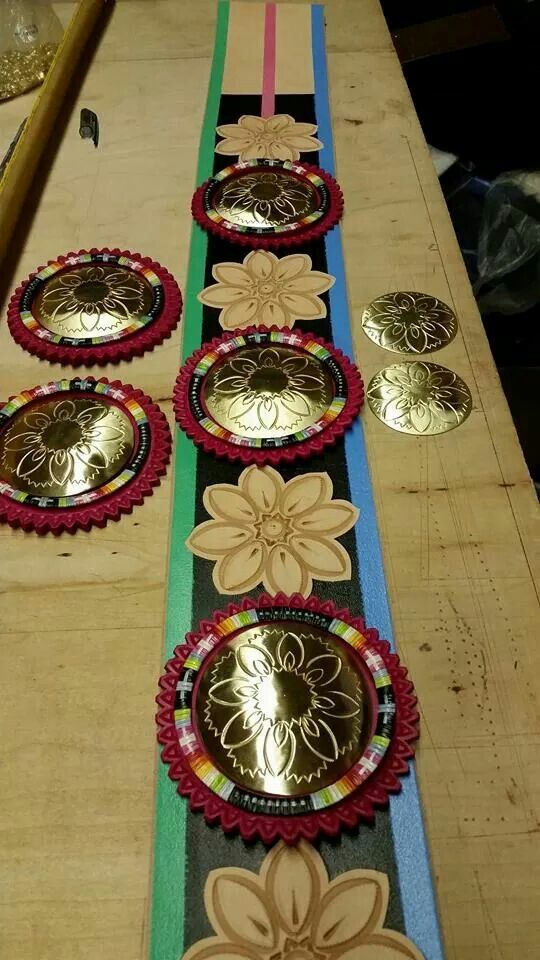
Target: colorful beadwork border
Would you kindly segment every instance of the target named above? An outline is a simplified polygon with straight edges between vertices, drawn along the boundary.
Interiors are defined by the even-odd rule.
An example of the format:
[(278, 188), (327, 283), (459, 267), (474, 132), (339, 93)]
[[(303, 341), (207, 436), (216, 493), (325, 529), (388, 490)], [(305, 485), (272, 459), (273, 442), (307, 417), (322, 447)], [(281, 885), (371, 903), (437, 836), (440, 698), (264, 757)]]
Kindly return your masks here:
[[(265, 236), (286, 233), (302, 229), (317, 221), (328, 212), (330, 200), (329, 194), (324, 180), (317, 173), (309, 171), (301, 164), (290, 161), (283, 161), (267, 159), (241, 161), (232, 164), (215, 174), (213, 178), (207, 185), (204, 196), (204, 205), (206, 214), (214, 223), (223, 225), (224, 229), (250, 235)], [(319, 200), (319, 207), (314, 212), (298, 220), (285, 224), (256, 228), (252, 228), (229, 221), (215, 210), (212, 200), (217, 187), (225, 180), (239, 176), (250, 169), (271, 169), (275, 167), (287, 171), (293, 175), (301, 182), (305, 179), (310, 181), (316, 187)]]
[(0, 431), (8, 425), (13, 414), (36, 399), (57, 394), (94, 393), (108, 397), (126, 410), (137, 429), (137, 441), (130, 461), (115, 478), (100, 487), (82, 494), (63, 498), (39, 497), (17, 490), (5, 481), (0, 481), (0, 521), (25, 530), (35, 530), (39, 533), (73, 531), (80, 528), (87, 529), (94, 525), (104, 526), (109, 519), (117, 520), (122, 513), (131, 512), (132, 508), (150, 494), (166, 470), (172, 444), (170, 432), (165, 416), (156, 404), (141, 391), (117, 381), (74, 378), (39, 385), (11, 398), (0, 410)]
[[(74, 366), (113, 363), (139, 356), (169, 337), (179, 320), (182, 308), (182, 299), (177, 283), (169, 272), (159, 264), (146, 257), (126, 251), (93, 248), (89, 251), (84, 250), (59, 257), (33, 273), (12, 295), (8, 309), (8, 323), (12, 336), (24, 349), (44, 359)], [(82, 340), (56, 335), (40, 324), (34, 315), (31, 308), (36, 292), (44, 281), (65, 268), (91, 262), (102, 263), (116, 263), (143, 275), (153, 289), (153, 304), (148, 314), (135, 320), (131, 325), (120, 332)]]
[[(192, 809), (201, 809), (209, 823), (218, 820), (226, 831), (238, 829), (246, 840), (257, 836), (267, 843), (280, 837), (288, 842), (295, 842), (302, 837), (312, 840), (319, 834), (336, 835), (344, 825), (353, 826), (360, 820), (373, 820), (375, 806), (386, 805), (389, 794), (400, 790), (399, 776), (407, 772), (407, 761), (413, 754), (412, 742), (418, 737), (416, 699), (405, 669), (385, 641), (379, 639), (378, 632), (345, 610), (338, 610), (331, 601), (324, 603), (312, 595), (307, 601), (298, 594), (290, 598), (280, 594), (273, 598), (263, 593), (256, 601), (247, 599), (240, 605), (231, 605), (200, 625), (198, 633), (187, 634), (185, 645), (177, 647), (160, 681), (162, 691), (156, 699), (160, 709), (157, 715), (158, 739), (163, 746), (162, 760), (169, 765), (169, 777), (178, 782), (177, 792), (189, 798)], [(350, 644), (370, 670), (377, 693), (379, 711), (376, 729), (363, 755), (339, 781), (329, 787), (295, 800), (297, 808), (293, 809), (293, 801), (283, 798), (264, 798), (239, 787), (214, 766), (200, 742), (191, 719), (191, 696), (197, 672), (204, 660), (223, 640), (243, 627), (259, 623), (274, 623), (281, 620), (293, 620), (324, 629)], [(264, 804), (268, 807), (263, 813), (256, 808)]]
[[(243, 161), (230, 165), (204, 182), (196, 191), (192, 200), (192, 216), (202, 228), (230, 242), (246, 245), (252, 248), (274, 248), (300, 245), (321, 237), (339, 221), (343, 212), (343, 196), (337, 181), (325, 171), (311, 164), (286, 161), (260, 159)], [(215, 188), (228, 176), (235, 176), (253, 167), (262, 168), (280, 167), (301, 178), (307, 178), (317, 187), (321, 200), (319, 210), (293, 223), (274, 227), (253, 229), (227, 221), (214, 210), (211, 201)]]
[[(313, 455), (325, 446), (336, 442), (359, 412), (364, 396), (363, 383), (358, 369), (340, 352), (320, 338), (288, 329), (253, 327), (243, 331), (235, 331), (204, 345), (187, 360), (177, 379), (173, 397), (175, 415), (179, 424), (191, 438), (209, 452), (246, 463), (273, 463)], [(204, 380), (214, 363), (225, 355), (243, 346), (279, 343), (310, 353), (327, 365), (335, 385), (336, 393), (331, 405), (317, 422), (302, 430), (284, 437), (267, 439), (239, 437), (209, 418), (200, 400)]]

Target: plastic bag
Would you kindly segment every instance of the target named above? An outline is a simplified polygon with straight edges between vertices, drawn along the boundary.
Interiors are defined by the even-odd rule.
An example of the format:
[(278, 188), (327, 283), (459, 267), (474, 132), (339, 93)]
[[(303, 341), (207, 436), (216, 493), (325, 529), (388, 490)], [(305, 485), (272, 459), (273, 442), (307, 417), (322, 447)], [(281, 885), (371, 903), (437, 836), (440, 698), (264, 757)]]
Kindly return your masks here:
[(478, 244), (478, 279), (475, 285), (475, 293), (480, 310), (483, 314), (496, 312), (508, 315), (523, 313), (540, 301), (540, 174), (515, 171), (500, 175), (493, 182), (486, 195)]
[(63, 33), (63, 28), (50, 3), (33, 0), (0, 0), (0, 100), (11, 98), (25, 92), (43, 81), (51, 63)]

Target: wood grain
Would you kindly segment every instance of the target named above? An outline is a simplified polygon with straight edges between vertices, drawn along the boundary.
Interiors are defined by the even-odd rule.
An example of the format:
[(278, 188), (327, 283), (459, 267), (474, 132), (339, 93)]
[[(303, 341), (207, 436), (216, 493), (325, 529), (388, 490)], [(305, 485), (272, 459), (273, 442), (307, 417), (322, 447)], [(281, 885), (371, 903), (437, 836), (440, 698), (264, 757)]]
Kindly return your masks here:
[[(540, 572), (538, 507), (433, 168), (377, 0), (333, 0), (327, 4), (330, 79), (339, 177), (347, 199), (344, 239), (358, 360), (366, 380), (392, 358), (362, 335), (359, 316), (366, 302), (387, 289), (425, 289), (455, 306), (462, 334), (435, 358), (463, 376), (473, 391), (474, 411), (462, 428), (439, 438), (414, 439), (391, 432), (366, 411), (364, 417), (397, 638), (420, 695), (423, 724), (419, 768), (448, 960), (537, 960), (540, 935), (540, 676), (538, 583)], [(131, 517), (89, 534), (41, 539), (2, 528), (0, 605), (2, 770), (0, 816), (0, 875), (6, 879), (0, 906), (0, 954), (14, 960), (141, 960), (149, 887), (154, 779), (153, 697), (160, 663), (171, 477)], [(11, 279), (11, 285), (53, 255), (83, 246), (116, 244), (160, 259), (183, 283), (190, 227), (189, 206), (211, 54), (214, 2), (127, 0), (118, 4), (90, 68)], [(168, 410), (179, 352), (180, 331), (147, 357), (103, 371), (143, 387)], [(4, 396), (59, 374), (60, 370), (27, 355), (11, 341), (4, 321), (0, 327), (0, 394)], [(79, 107), (95, 109), (102, 125), (99, 151), (78, 136)], [(29, 110), (23, 99), (0, 109), (0, 133), (6, 137)], [(130, 729), (130, 749), (125, 753), (125, 727)]]

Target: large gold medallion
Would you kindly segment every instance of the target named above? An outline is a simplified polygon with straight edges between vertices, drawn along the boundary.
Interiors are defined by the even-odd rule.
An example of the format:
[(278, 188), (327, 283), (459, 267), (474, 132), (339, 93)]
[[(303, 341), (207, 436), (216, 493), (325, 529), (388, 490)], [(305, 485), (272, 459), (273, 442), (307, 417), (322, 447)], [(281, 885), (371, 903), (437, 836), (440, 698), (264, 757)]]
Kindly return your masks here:
[(205, 345), (188, 359), (177, 379), (174, 394), (174, 407), (177, 420), (190, 437), (212, 452), (246, 462), (274, 463), (300, 455), (318, 452), (341, 436), (357, 414), (363, 399), (363, 385), (357, 370), (344, 355), (322, 340), (290, 330), (268, 330), (264, 328), (252, 328), (235, 336), (228, 335)]
[(104, 262), (85, 264), (69, 267), (54, 274), (39, 287), (31, 307), (33, 315), (46, 329), (59, 336), (83, 340), (120, 333), (148, 314), (153, 304), (153, 288), (144, 276), (124, 266)]
[(187, 635), (185, 645), (177, 648), (160, 681), (158, 723), (164, 758), (181, 794), (190, 797), (193, 809), (203, 809), (211, 822), (219, 819), (226, 830), (240, 829), (246, 840), (258, 835), (267, 843), (281, 836), (292, 843), (301, 836), (314, 839), (321, 830), (335, 836), (343, 822), (352, 827), (360, 818), (373, 818), (374, 806), (384, 804), (389, 793), (399, 790), (399, 774), (405, 772), (418, 719), (413, 689), (395, 654), (363, 621), (312, 595), (306, 601), (280, 593), (273, 597), (263, 593), (257, 600), (229, 607), (201, 624), (198, 632)]
[(244, 160), (221, 169), (197, 189), (192, 200), (192, 214), (203, 228), (231, 242), (248, 245), (253, 248), (299, 245), (324, 235), (340, 218), (343, 208), (343, 199), (341, 191), (334, 178), (321, 169), (302, 163), (276, 159), (259, 158)]
[(206, 380), (204, 387), (204, 401), (209, 413), (217, 423), (232, 433), (245, 438), (278, 438), (312, 426), (329, 407), (333, 398), (333, 382), (329, 371), (315, 358), (309, 355), (301, 355), (292, 347), (276, 345), (262, 349), (258, 347), (243, 350), (215, 365)]
[(44, 497), (63, 498), (85, 493), (110, 481), (132, 457), (134, 445), (134, 431), (130, 419), (121, 407), (104, 402), (94, 395), (37, 399), (33, 404), (19, 410), (12, 418), (9, 427), (0, 433), (0, 480), (25, 493)]
[(308, 180), (301, 180), (280, 169), (271, 172), (263, 169), (241, 175), (220, 184), (214, 196), (213, 204), (216, 211), (225, 220), (250, 229), (269, 228), (294, 223), (315, 212), (319, 205), (319, 198), (315, 186)]
[(246, 788), (271, 794), (295, 796), (321, 788), (339, 779), (359, 757), (370, 735), (372, 719), (369, 701), (364, 697), (361, 670), (343, 644), (329, 642), (328, 632), (285, 622), (276, 626), (254, 627), (233, 638), (222, 648), (202, 677), (197, 699), (199, 731), (209, 755), (227, 775)]
[(74, 366), (87, 366), (129, 359), (151, 349), (169, 335), (180, 318), (182, 299), (176, 281), (166, 269), (146, 257), (126, 251), (95, 249), (61, 256), (38, 269), (12, 295), (8, 309), (8, 323), (12, 336), (26, 350), (44, 359)]

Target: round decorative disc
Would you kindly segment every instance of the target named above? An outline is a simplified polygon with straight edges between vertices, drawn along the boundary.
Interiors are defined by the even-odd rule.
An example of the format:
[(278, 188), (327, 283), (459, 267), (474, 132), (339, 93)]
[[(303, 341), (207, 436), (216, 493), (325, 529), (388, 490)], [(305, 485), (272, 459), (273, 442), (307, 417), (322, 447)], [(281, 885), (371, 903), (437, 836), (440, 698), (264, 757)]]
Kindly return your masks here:
[(368, 403), (373, 413), (388, 426), (400, 432), (417, 435), (437, 435), (449, 431), (462, 424), (470, 414), (472, 407), (472, 398), (468, 386), (457, 374), (443, 366), (428, 361), (411, 361), (390, 365), (379, 372), (372, 378), (367, 391)]
[(458, 330), (457, 320), (451, 308), (438, 299), (428, 294), (408, 291), (396, 291), (376, 298), (364, 309), (362, 317), (362, 326), (367, 336), (376, 344), (392, 352), (424, 354), (443, 348), (453, 340)]
[(286, 329), (279, 330), (260, 327), (230, 334), (205, 345), (186, 362), (177, 380), (174, 395), (175, 414), (180, 425), (192, 439), (210, 452), (245, 462), (267, 463), (309, 455), (336, 441), (357, 415), (363, 400), (363, 384), (358, 371), (342, 353), (321, 340)]
[(280, 836), (290, 841), (304, 836), (312, 840), (320, 831), (335, 835), (342, 825), (372, 818), (374, 805), (386, 804), (389, 792), (397, 791), (417, 734), (416, 699), (403, 667), (377, 632), (333, 605), (309, 598), (262, 595), (258, 602), (249, 601), (215, 615), (213, 622), (202, 624), (200, 633), (187, 636), (187, 645), (177, 648), (160, 683), (158, 723), (164, 761), (171, 764), (170, 776), (179, 782), (179, 792), (190, 797), (192, 805), (203, 809), (208, 819), (219, 819), (225, 829), (239, 829), (246, 838), (258, 834), (266, 843)]
[(310, 165), (277, 160), (259, 159), (240, 162), (225, 168), (203, 184), (195, 193), (192, 204), (193, 216), (202, 227), (232, 242), (247, 244), (251, 247), (272, 247), (297, 245), (324, 235), (340, 219), (343, 208), (343, 200), (340, 188), (330, 174)]
[(30, 352), (49, 360), (74, 366), (117, 362), (141, 355), (169, 336), (179, 320), (181, 309), (181, 295), (175, 280), (167, 270), (147, 258), (117, 250), (92, 250), (61, 257), (40, 269), (16, 290), (11, 299), (8, 312), (8, 321), (13, 338)]
[(35, 529), (38, 533), (70, 531), (95, 525), (104, 526), (108, 519), (117, 519), (148, 495), (164, 473), (170, 455), (171, 439), (166, 419), (157, 406), (139, 390), (113, 381), (75, 378), (36, 387), (13, 398), (0, 409), (0, 519), (25, 530)]

